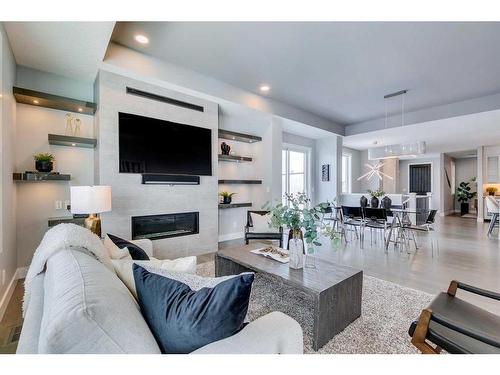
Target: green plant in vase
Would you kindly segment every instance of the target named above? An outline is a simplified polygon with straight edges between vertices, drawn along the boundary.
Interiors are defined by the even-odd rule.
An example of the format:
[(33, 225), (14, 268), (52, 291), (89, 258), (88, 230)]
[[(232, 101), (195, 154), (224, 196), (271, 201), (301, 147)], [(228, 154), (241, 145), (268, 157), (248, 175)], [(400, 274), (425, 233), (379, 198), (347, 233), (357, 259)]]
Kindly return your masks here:
[(230, 204), (232, 201), (232, 197), (237, 193), (230, 193), (226, 191), (223, 191), (219, 193), (219, 196), (221, 196), (223, 200), (222, 203), (225, 204)]
[[(327, 201), (310, 208), (310, 200), (305, 193), (298, 193), (296, 194), (285, 194), (287, 204), (280, 203), (275, 206), (270, 208), (271, 226), (277, 228), (284, 226), (288, 227), (291, 231), (292, 238), (289, 243), (290, 263), (290, 268), (302, 268), (304, 242), (307, 250), (306, 267), (314, 267), (314, 246), (319, 246), (323, 245), (319, 241), (319, 232), (326, 227), (323, 220), (326, 210), (330, 205)], [(335, 237), (332, 232), (331, 236)]]
[(47, 173), (52, 171), (53, 167), (53, 162), (55, 159), (53, 155), (49, 153), (38, 153), (33, 156), (35, 161), (35, 168), (38, 172)]

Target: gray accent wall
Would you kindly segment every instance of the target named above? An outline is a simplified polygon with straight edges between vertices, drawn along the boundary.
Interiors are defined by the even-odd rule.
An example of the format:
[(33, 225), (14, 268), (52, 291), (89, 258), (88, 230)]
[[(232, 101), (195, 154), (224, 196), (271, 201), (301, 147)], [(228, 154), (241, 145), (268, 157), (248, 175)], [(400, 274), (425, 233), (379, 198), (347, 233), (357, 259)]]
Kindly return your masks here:
[[(169, 258), (213, 252), (217, 251), (218, 227), (218, 211), (217, 154), (218, 104), (178, 92), (158, 85), (154, 85), (105, 71), (100, 71), (98, 78), (96, 125), (99, 137), (95, 155), (98, 164), (97, 175), (99, 185), (112, 185), (113, 206), (112, 211), (102, 214), (102, 228), (104, 233), (108, 232), (126, 238), (131, 238), (131, 216), (199, 211), (199, 234), (163, 239), (154, 241), (155, 258)], [(118, 112), (125, 112), (212, 129), (212, 176), (202, 176), (200, 185), (189, 186), (141, 185), (141, 174), (119, 174), (118, 133)], [(126, 86), (203, 106), (204, 113), (144, 98), (126, 94)]]

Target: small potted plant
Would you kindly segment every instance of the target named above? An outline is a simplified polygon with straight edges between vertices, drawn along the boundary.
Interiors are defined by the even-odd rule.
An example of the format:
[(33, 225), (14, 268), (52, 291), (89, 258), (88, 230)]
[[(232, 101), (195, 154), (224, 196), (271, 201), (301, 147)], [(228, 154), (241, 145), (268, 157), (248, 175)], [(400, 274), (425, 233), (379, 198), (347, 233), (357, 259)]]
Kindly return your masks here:
[(230, 204), (232, 200), (233, 195), (237, 194), (235, 193), (230, 193), (226, 191), (223, 191), (219, 193), (219, 197), (220, 195), (222, 198), (222, 203), (225, 204)]
[(47, 173), (52, 171), (53, 169), (53, 165), (54, 157), (52, 154), (46, 153), (39, 153), (34, 155), (35, 165), (36, 170), (39, 172)]
[(487, 186), (486, 191), (488, 194), (488, 195), (493, 196), (495, 195), (498, 189), (495, 187), (488, 187)]
[(380, 188), (376, 190), (367, 190), (367, 191), (371, 196), (371, 207), (374, 208), (378, 208), (379, 206), (379, 199), (377, 199), (385, 194), (385, 192), (381, 189)]

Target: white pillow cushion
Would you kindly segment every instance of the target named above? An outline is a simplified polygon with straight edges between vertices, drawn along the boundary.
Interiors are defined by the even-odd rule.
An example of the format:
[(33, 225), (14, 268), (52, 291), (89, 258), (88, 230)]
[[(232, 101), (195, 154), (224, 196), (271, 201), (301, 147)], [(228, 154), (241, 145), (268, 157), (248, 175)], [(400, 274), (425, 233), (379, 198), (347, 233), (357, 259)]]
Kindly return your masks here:
[(268, 233), (276, 231), (274, 229), (270, 227), (269, 223), (271, 222), (271, 218), (270, 214), (261, 215), (256, 213), (250, 213), (253, 226), (248, 229), (251, 231), (257, 233)]
[[(115, 245), (107, 234), (104, 239), (104, 247), (106, 248), (111, 259), (116, 259), (131, 258), (129, 253), (128, 248), (124, 248), (120, 249), (119, 247)], [(147, 239), (140, 239), (138, 240), (131, 240), (128, 241), (138, 246), (151, 258), (153, 255), (153, 245), (151, 240)]]
[(127, 248), (120, 249), (119, 247), (115, 245), (108, 235), (106, 235), (104, 239), (104, 247), (106, 248), (111, 259), (121, 259), (127, 257), (131, 257)]
[(189, 257), (180, 258), (173, 260), (161, 260), (151, 257), (149, 261), (133, 260), (130, 258), (116, 259), (112, 259), (113, 266), (117, 275), (130, 291), (136, 299), (137, 295), (135, 287), (135, 283), (132, 269), (133, 263), (135, 263), (145, 268), (149, 267), (153, 267), (156, 269), (172, 271), (177, 273), (194, 275), (196, 272), (197, 259), (194, 255)]

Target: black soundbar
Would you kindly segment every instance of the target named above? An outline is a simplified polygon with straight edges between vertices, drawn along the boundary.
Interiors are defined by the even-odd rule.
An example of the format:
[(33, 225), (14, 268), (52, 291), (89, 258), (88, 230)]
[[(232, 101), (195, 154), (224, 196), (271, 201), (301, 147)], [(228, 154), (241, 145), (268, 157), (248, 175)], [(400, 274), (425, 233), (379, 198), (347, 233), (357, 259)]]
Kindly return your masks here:
[(142, 174), (142, 184), (155, 184), (178, 185), (200, 185), (200, 176), (175, 175), (157, 174)]

